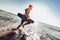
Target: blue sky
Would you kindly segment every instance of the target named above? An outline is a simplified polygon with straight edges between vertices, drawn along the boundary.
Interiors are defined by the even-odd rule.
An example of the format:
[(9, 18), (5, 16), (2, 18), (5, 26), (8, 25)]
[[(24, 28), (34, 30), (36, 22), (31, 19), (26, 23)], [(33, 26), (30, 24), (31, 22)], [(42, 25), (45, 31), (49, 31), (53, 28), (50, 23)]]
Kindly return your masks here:
[[(59, 25), (60, 28), (60, 0), (33, 0), (31, 1), (31, 0), (0, 0), (0, 9), (4, 10), (9, 12), (17, 14), (18, 12), (24, 13), (24, 10), (25, 8), (28, 7), (29, 4), (33, 4), (34, 5), (34, 8), (36, 6), (36, 7), (40, 7), (40, 11), (43, 9), (44, 11), (39, 13), (42, 13), (42, 16), (41, 16), (41, 14), (38, 15), (41, 16), (41, 18), (40, 21), (43, 20), (42, 22), (43, 22), (50, 24), (53, 22), (53, 24), (52, 25), (58, 26)], [(44, 16), (48, 17), (49, 14), (51, 16), (52, 15), (52, 16), (54, 16), (54, 17), (51, 17), (53, 20), (56, 20), (56, 21), (54, 21), (54, 22), (52, 20), (51, 23), (48, 21), (48, 22), (45, 22), (45, 21), (47, 21), (47, 19), (44, 21), (43, 18), (44, 18)], [(46, 11), (48, 10), (51, 10), (45, 13), (46, 14), (46, 13), (49, 13), (48, 15), (44, 15), (44, 13), (43, 12), (45, 12), (45, 9), (46, 9)], [(32, 13), (34, 13), (34, 11), (37, 11), (36, 13), (39, 12), (39, 11), (36, 10), (39, 10), (39, 8), (33, 11)], [(51, 15), (50, 14), (49, 12), (51, 12)], [(36, 16), (35, 14), (32, 14)], [(32, 16), (34, 19), (36, 19)], [(57, 25), (55, 25), (56, 23)], [(39, 18), (36, 18), (39, 19)], [(41, 4), (43, 4), (41, 5)], [(41, 8), (43, 8), (41, 9)], [(36, 5), (35, 5), (36, 4)], [(41, 6), (41, 7), (40, 7)], [(43, 7), (44, 6), (44, 7)], [(42, 17), (43, 16), (43, 17)], [(50, 18), (50, 17), (49, 17)], [(51, 20), (51, 19), (50, 19)], [(54, 23), (55, 22), (55, 23)]]

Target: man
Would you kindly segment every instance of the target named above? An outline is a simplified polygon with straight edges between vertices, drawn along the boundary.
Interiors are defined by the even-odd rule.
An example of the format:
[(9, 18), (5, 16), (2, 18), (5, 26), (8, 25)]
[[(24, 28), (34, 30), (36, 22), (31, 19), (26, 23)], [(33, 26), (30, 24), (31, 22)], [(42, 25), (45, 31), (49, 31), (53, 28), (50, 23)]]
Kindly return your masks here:
[[(30, 18), (29, 14), (30, 14), (31, 9), (32, 11), (32, 5), (28, 5), (30, 6), (26, 9), (25, 8), (25, 13), (23, 15), (19, 13), (18, 14), (19, 17), (22, 18), (21, 24), (15, 29), (17, 29), (21, 26), (24, 28), (25, 25), (32, 23), (33, 23), (35, 22), (31, 19)], [(23, 24), (26, 20), (27, 23)]]

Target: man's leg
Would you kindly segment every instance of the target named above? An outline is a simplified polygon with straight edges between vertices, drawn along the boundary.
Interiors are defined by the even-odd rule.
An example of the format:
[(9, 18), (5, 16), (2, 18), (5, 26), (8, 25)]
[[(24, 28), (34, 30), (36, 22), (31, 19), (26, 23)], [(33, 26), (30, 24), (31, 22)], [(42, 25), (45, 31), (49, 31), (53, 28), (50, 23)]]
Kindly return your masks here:
[(23, 24), (24, 20), (22, 19), (21, 23), (17, 28), (17, 29)]
[(16, 30), (23, 24), (24, 20), (22, 18), (21, 24), (16, 28), (12, 29), (12, 30)]
[(31, 19), (30, 19), (26, 21), (28, 22), (23, 25), (27, 25), (31, 23), (33, 23), (35, 22)]

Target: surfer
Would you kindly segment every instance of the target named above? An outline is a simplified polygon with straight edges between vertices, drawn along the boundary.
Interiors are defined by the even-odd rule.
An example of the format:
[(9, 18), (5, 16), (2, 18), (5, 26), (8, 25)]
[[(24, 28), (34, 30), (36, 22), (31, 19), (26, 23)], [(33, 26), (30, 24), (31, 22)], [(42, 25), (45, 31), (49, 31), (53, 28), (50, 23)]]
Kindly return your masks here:
[[(24, 29), (24, 26), (30, 24), (30, 23), (34, 23), (35, 22), (31, 19), (30, 18), (29, 14), (30, 14), (31, 9), (32, 11), (32, 5), (29, 5), (29, 7), (25, 9), (25, 13), (24, 14), (18, 13), (18, 15), (21, 19), (22, 18), (21, 24), (15, 29), (21, 28), (20, 27), (21, 25)], [(23, 23), (26, 22), (25, 24)]]

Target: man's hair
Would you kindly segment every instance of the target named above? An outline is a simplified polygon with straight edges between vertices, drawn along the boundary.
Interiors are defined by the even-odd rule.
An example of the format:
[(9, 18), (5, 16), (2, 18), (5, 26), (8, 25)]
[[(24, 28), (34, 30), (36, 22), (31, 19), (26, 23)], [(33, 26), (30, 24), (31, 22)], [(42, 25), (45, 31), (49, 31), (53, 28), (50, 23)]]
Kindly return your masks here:
[(32, 7), (31, 3), (29, 6), (30, 7)]

